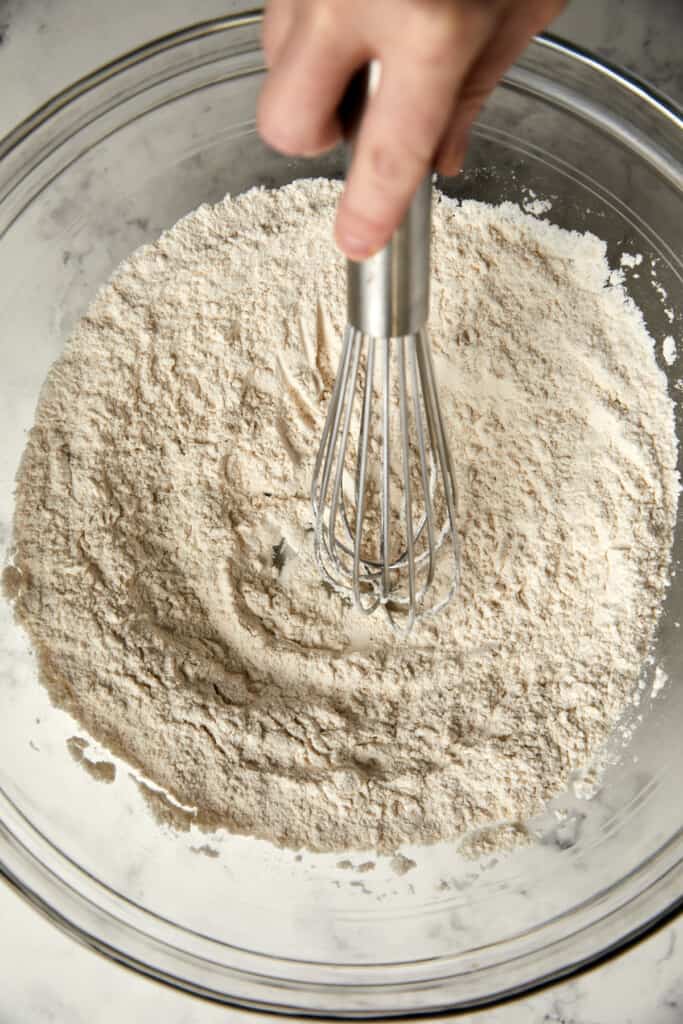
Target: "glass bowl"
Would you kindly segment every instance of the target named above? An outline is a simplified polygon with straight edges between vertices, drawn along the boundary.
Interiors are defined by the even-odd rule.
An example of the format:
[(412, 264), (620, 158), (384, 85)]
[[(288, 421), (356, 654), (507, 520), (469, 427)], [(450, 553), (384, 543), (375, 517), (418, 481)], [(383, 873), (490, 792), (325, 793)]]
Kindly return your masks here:
[[(553, 803), (563, 821), (550, 813), (537, 823), (541, 840), (504, 858), (464, 861), (447, 842), (421, 850), (414, 869), (402, 875), (387, 857), (369, 875), (340, 868), (341, 855), (296, 854), (247, 837), (172, 832), (154, 822), (128, 769), (120, 762), (116, 782), (105, 789), (69, 757), (64, 741), (77, 730), (67, 714), (52, 707), (36, 676), (35, 662), (4, 601), (0, 603), (0, 860), (3, 875), (52, 920), (91, 947), (150, 976), (212, 999), (271, 1010), (364, 1017), (450, 1010), (500, 1001), (591, 964), (642, 934), (673, 912), (683, 893), (682, 838), (683, 706), (682, 577), (674, 573), (653, 656), (670, 681), (653, 699), (654, 662), (644, 667), (642, 703), (626, 724), (633, 733), (593, 800), (578, 800), (570, 788)], [(255, 185), (278, 186), (301, 176), (342, 174), (341, 152), (306, 161), (285, 159), (264, 148), (254, 129), (255, 102), (263, 73), (258, 14), (201, 24), (146, 46), (73, 85), (20, 126), (0, 145), (0, 545), (8, 553), (14, 477), (43, 379), (78, 316), (122, 257), (200, 204)], [(467, 171), (443, 186), (450, 194), (489, 200), (551, 198), (550, 219), (564, 227), (593, 230), (608, 242), (610, 261), (618, 267), (621, 251), (644, 254), (626, 282), (658, 344), (679, 327), (683, 303), (680, 254), (683, 178), (680, 115), (636, 82), (549, 37), (535, 41), (489, 102), (474, 134)], [(681, 366), (662, 361), (675, 400)], [(674, 558), (677, 566), (683, 538), (678, 528)]]

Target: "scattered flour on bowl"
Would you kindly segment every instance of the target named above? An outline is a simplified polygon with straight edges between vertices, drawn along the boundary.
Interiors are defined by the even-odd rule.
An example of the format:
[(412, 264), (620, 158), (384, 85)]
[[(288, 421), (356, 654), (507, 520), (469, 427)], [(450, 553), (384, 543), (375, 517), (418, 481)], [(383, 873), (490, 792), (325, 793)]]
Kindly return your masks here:
[(542, 216), (551, 210), (553, 205), (550, 199), (543, 199), (538, 197), (535, 191), (531, 189), (525, 189), (525, 194), (522, 199), (521, 204), (523, 211), (538, 217)]
[(146, 775), (150, 803), (165, 820), (254, 834), (292, 847), (394, 851), (404, 842), (428, 842), (484, 829), (489, 845), (504, 841), (595, 756), (635, 687), (665, 589), (677, 494), (672, 407), (640, 314), (610, 277), (603, 242), (538, 221), (512, 206), (435, 199), (431, 334), (460, 493), (459, 522), (463, 555), (461, 596), (438, 621), (420, 624), (407, 643), (394, 639), (382, 617), (365, 620), (320, 583), (312, 553), (308, 482), (337, 361), (345, 308), (343, 263), (333, 248), (331, 226), (339, 185), (323, 181), (300, 181), (279, 191), (257, 190), (196, 211), (124, 263), (81, 321), (46, 381), (17, 481), (13, 565), (5, 571), (5, 587), (37, 651), (42, 679), (55, 702), (72, 713), (90, 734)]
[(677, 348), (675, 340), (672, 336), (666, 336), (662, 342), (662, 355), (667, 365), (670, 366), (675, 363), (677, 356)]
[(641, 265), (643, 261), (642, 253), (632, 254), (625, 252), (621, 254), (620, 261), (621, 266), (630, 269), (632, 269)]

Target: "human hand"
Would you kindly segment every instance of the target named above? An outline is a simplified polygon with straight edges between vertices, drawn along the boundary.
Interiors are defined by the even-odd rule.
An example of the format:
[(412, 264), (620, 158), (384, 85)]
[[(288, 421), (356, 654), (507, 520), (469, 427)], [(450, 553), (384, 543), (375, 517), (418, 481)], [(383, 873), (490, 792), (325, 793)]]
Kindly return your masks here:
[(472, 123), (494, 86), (535, 34), (545, 27), (562, 9), (566, 0), (269, 0), (264, 21), (263, 43), (269, 70), (259, 103), (258, 124), (263, 139), (277, 150), (290, 155), (314, 155), (334, 146), (342, 136), (337, 111), (352, 75), (372, 59), (379, 59), (382, 71), (379, 87), (369, 102), (357, 136), (352, 164), (336, 221), (336, 242), (351, 259), (363, 260), (384, 246), (399, 224), (422, 177), (433, 167), (445, 175), (457, 173), (462, 165)]

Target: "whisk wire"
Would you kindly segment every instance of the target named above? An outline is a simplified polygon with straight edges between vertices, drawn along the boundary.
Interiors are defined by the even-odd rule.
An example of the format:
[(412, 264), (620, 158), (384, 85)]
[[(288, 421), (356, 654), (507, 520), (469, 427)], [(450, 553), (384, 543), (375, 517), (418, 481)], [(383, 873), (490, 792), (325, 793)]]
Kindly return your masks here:
[(329, 447), (330, 436), (336, 438), (339, 423), (345, 405), (340, 400), (340, 393), (346, 389), (347, 374), (346, 370), (354, 332), (352, 327), (347, 326), (344, 336), (338, 372), (330, 399), (322, 432), (320, 445), (314, 465), (311, 493), (312, 504), (315, 516), (324, 503), (332, 467), (331, 453)]
[[(459, 583), (459, 553), (455, 524), (456, 496), (453, 473), (437, 393), (434, 368), (426, 332), (378, 339), (351, 327), (345, 333), (339, 371), (322, 434), (322, 445), (315, 464), (312, 492), (315, 555), (325, 581), (336, 590), (351, 597), (356, 606), (367, 616), (382, 606), (397, 633), (405, 636), (419, 616), (438, 612), (451, 598)], [(436, 577), (436, 552), (447, 540), (452, 547), (453, 567), (451, 584), (442, 600), (425, 608), (427, 595)], [(371, 550), (372, 523), (369, 519), (369, 495), (373, 495), (373, 512), (379, 526), (378, 551)], [(396, 442), (400, 450), (397, 464), (393, 467), (393, 393), (398, 392)], [(378, 386), (381, 390), (379, 414), (372, 414)], [(352, 427), (358, 421), (357, 442), (351, 443)], [(393, 491), (397, 474), (401, 479), (400, 496)], [(375, 457), (379, 480), (369, 472)], [(392, 547), (400, 536), (400, 548)], [(376, 356), (379, 342), (382, 359)]]
[(455, 479), (446, 437), (436, 386), (433, 360), (430, 346), (424, 342), (418, 346), (418, 356), (425, 393), (425, 408), (431, 447), (437, 454), (443, 485), (447, 511), (447, 522), (443, 527), (441, 542), (448, 533), (451, 539), (453, 562), (454, 569), (451, 584), (444, 598), (431, 609), (431, 614), (436, 614), (449, 603), (460, 584), (460, 554), (456, 523), (456, 513), (457, 495), (455, 487)]
[(333, 588), (338, 589), (337, 579), (329, 571), (325, 555), (329, 558), (338, 573), (341, 569), (331, 539), (330, 529), (332, 512), (330, 507), (330, 517), (326, 522), (323, 512), (326, 502), (334, 460), (341, 418), (348, 403), (344, 401), (348, 383), (348, 368), (352, 350), (355, 331), (348, 325), (344, 337), (339, 370), (332, 393), (321, 438), (321, 444), (315, 461), (311, 494), (311, 498), (314, 516), (314, 548), (316, 559), (324, 579)]
[(338, 550), (345, 551), (345, 547), (337, 544), (336, 535), (337, 520), (341, 503), (343, 508), (343, 483), (353, 407), (353, 397), (356, 391), (362, 345), (360, 339), (355, 338), (351, 358), (351, 370), (346, 388), (347, 392), (342, 430), (333, 490), (328, 528), (329, 534), (329, 544), (335, 567), (339, 571), (343, 571), (342, 567), (337, 555)]
[[(402, 460), (404, 487), (404, 509), (408, 579), (408, 618), (401, 628), (406, 632), (411, 631), (416, 615), (416, 581), (413, 538), (413, 521), (410, 461), (410, 442), (408, 424), (408, 401), (405, 360), (405, 341), (399, 345), (398, 365), (399, 369), (399, 396), (402, 443)], [(390, 600), (390, 593), (384, 593), (385, 600)]]
[(365, 614), (371, 614), (381, 602), (381, 594), (377, 595), (366, 604), (363, 600), (361, 590), (361, 565), (364, 570), (364, 578), (366, 582), (372, 578), (372, 570), (361, 556), (361, 548), (363, 540), (366, 499), (366, 486), (371, 414), (374, 381), (375, 339), (369, 337), (366, 365), (361, 419), (359, 428), (358, 457), (355, 492), (356, 526), (353, 541), (352, 589), (355, 603)]
[(390, 337), (383, 337), (384, 359), (383, 364), (382, 427), (382, 497), (380, 505), (380, 518), (381, 540), (380, 556), (381, 568), (381, 603), (386, 604), (390, 587), (391, 556), (390, 545), (390, 453), (390, 413), (391, 381), (390, 352), (391, 341)]
[[(428, 563), (425, 583), (420, 593), (420, 600), (424, 597), (426, 590), (431, 586), (434, 575), (434, 567), (435, 545), (431, 496), (432, 484), (427, 466), (427, 462), (424, 426), (418, 381), (417, 358), (417, 348), (424, 343), (423, 332), (419, 332), (418, 337), (410, 339), (410, 361), (414, 407), (414, 415), (416, 427), (417, 443), (424, 500), (424, 515), (423, 519), (427, 529), (427, 551)], [(416, 535), (419, 538), (421, 531)]]

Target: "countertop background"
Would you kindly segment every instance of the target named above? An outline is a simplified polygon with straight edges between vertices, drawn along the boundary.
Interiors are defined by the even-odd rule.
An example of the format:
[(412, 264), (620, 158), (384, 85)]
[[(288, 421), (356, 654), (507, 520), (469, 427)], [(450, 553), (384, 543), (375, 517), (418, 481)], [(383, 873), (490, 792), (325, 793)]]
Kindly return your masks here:
[[(274, 1019), (208, 1005), (137, 976), (83, 948), (61, 934), (5, 886), (0, 884), (0, 1024), (140, 1024), (151, 1020), (169, 1024), (207, 1024)], [(194, 22), (229, 13), (247, 6), (235, 0), (0, 0), (0, 137), (52, 95), (86, 73), (143, 42)], [(683, 922), (679, 919), (625, 954), (594, 971), (506, 1007), (457, 1018), (464, 1024), (683, 1024)], [(572, 0), (552, 31), (634, 71), (683, 107), (683, 0)]]

